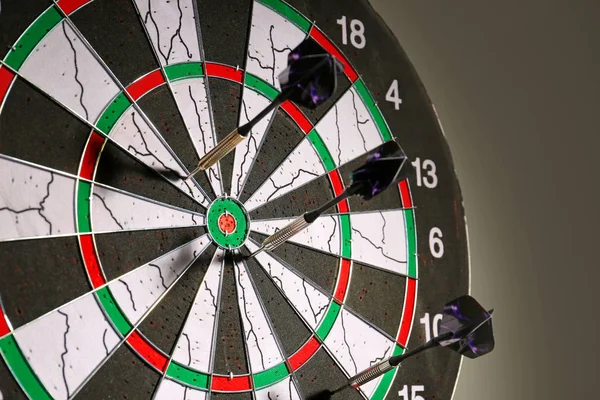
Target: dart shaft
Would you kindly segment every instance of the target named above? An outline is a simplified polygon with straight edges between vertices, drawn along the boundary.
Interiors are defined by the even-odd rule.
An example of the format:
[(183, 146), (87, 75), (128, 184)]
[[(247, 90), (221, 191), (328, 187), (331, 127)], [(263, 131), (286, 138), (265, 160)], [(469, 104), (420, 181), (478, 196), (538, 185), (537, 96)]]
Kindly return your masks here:
[(395, 368), (394, 366), (390, 364), (389, 359), (381, 362), (367, 369), (353, 377), (349, 379), (348, 385), (356, 388), (378, 377)]
[(207, 169), (224, 157), (236, 147), (240, 143), (246, 138), (240, 133), (238, 127), (230, 133), (212, 149), (200, 160), (197, 168), (191, 173), (189, 177), (193, 176), (200, 171)]
[(267, 238), (263, 242), (261, 248), (263, 250), (272, 250), (276, 248), (293, 236), (295, 235), (310, 225), (310, 223), (306, 221), (304, 215), (302, 215), (283, 228)]

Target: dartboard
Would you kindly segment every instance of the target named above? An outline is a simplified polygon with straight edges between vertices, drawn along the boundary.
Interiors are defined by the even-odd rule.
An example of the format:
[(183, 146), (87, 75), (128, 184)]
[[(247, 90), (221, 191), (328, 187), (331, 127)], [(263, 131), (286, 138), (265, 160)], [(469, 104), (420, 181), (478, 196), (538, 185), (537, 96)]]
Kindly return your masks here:
[[(0, 3), (0, 291), (0, 399), (303, 399), (322, 389), (333, 389), (375, 363), (424, 343), (438, 333), (444, 303), (469, 291), (468, 249), (462, 200), (449, 149), (433, 106), (401, 46), (367, 1), (273, 0), (27, 0), (5, 0)], [(256, 124), (247, 138), (219, 162), (186, 180), (201, 158), (230, 133), (265, 109), (282, 91), (278, 75), (286, 68), (289, 52), (306, 39), (333, 56), (340, 67), (334, 94), (317, 108), (308, 109), (288, 99)], [(451, 399), (458, 375), (461, 357), (441, 348), (408, 360), (375, 380), (337, 396), (346, 399)], [(351, 185), (351, 172), (364, 163), (367, 152), (394, 139), (407, 155), (406, 178), (370, 201), (354, 196), (325, 211), (314, 223), (278, 247), (249, 257), (265, 240), (299, 216), (326, 203)]]

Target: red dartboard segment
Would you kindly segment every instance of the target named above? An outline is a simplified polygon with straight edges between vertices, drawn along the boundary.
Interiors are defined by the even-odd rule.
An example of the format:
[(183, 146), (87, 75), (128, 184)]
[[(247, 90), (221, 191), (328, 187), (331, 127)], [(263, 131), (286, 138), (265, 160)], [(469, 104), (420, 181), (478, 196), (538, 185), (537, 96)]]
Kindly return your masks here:
[(242, 83), (243, 77), (243, 69), (238, 69), (228, 66), (222, 64), (212, 63), (207, 62), (205, 65), (206, 74), (211, 77), (216, 77), (230, 80), (235, 82)]
[(81, 250), (84, 261), (84, 265), (93, 288), (97, 288), (107, 283), (102, 273), (95, 248), (92, 235), (79, 235), (79, 241)]
[(340, 302), (340, 304), (344, 302), (347, 291), (350, 278), (351, 265), (351, 261), (347, 259), (343, 258), (341, 262), (338, 282), (335, 293), (334, 298)]
[(410, 208), (413, 206), (412, 203), (412, 198), (410, 192), (410, 191), (407, 178), (399, 183), (399, 188), (401, 196), (402, 206), (405, 208)]
[(69, 15), (84, 5), (94, 0), (59, 0), (57, 3), (58, 7), (67, 15)]
[(353, 84), (359, 78), (358, 74), (351, 65), (348, 60), (337, 48), (324, 34), (324, 33), (314, 26), (310, 30), (310, 36), (315, 40), (328, 52), (341, 62), (344, 66), (344, 72)]
[(417, 285), (416, 279), (411, 278), (407, 278), (407, 280), (401, 325), (397, 341), (402, 347), (406, 347), (407, 345), (410, 333), (412, 327), (415, 309)]
[(2, 337), (9, 333), (10, 333), (10, 329), (6, 321), (6, 317), (4, 314), (2, 307), (0, 305), (0, 337)]
[(216, 391), (226, 392), (239, 391), (247, 391), (252, 388), (250, 376), (249, 375), (239, 376), (234, 376), (231, 380), (229, 376), (213, 375), (211, 382), (211, 390)]
[(289, 364), (291, 371), (295, 371), (303, 365), (319, 350), (320, 346), (320, 342), (313, 336), (295, 353), (288, 359)]
[(168, 362), (168, 358), (163, 354), (157, 350), (143, 337), (136, 331), (133, 331), (130, 335), (126, 340), (129, 345), (135, 349), (142, 358), (148, 362), (158, 370), (164, 373), (166, 369)]
[(308, 134), (313, 128), (312, 124), (304, 114), (298, 107), (298, 106), (288, 100), (284, 102), (281, 106), (291, 118), (295, 121), (305, 134)]
[(93, 180), (94, 173), (97, 161), (105, 141), (105, 137), (101, 135), (94, 131), (90, 136), (87, 144), (85, 150), (83, 159), (80, 168), (79, 176), (86, 179)]
[(156, 70), (143, 76), (134, 82), (126, 88), (127, 93), (129, 94), (134, 101), (136, 101), (143, 96), (155, 88), (165, 83), (166, 82), (162, 73), (160, 70)]
[[(341, 175), (338, 170), (332, 170), (328, 175), (332, 184), (334, 191), (336, 196), (340, 195), (345, 189), (343, 181)], [(338, 211), (341, 213), (349, 213), (349, 205), (347, 199), (337, 204)]]
[(0, 66), (0, 106), (2, 105), (5, 98), (8, 92), (15, 77), (13, 73), (6, 68)]

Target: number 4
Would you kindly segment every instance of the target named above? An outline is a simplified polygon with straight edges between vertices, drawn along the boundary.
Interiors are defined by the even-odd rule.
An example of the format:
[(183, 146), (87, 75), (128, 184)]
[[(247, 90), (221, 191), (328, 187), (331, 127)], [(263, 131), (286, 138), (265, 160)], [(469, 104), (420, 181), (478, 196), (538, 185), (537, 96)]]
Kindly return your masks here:
[(402, 104), (402, 100), (399, 96), (399, 85), (398, 80), (394, 80), (390, 86), (386, 94), (386, 98), (385, 99), (390, 102), (394, 103), (395, 110), (399, 110), (400, 108), (400, 104)]
[(402, 397), (406, 400), (423, 400), (425, 399), (421, 396), (416, 393), (422, 392), (425, 390), (424, 385), (412, 385), (411, 388), (411, 395), (409, 398), (409, 394), (408, 385), (404, 385), (403, 389), (402, 390), (398, 392), (398, 397)]

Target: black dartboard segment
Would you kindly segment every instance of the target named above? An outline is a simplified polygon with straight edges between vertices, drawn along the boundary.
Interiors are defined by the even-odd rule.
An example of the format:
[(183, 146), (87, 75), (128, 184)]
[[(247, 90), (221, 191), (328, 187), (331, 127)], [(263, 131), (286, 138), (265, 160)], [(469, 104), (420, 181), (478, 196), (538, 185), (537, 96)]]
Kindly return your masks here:
[[(0, 398), (65, 399), (75, 397), (93, 399), (124, 396), (136, 399), (302, 399), (322, 389), (331, 389), (379, 361), (418, 346), (437, 333), (443, 304), (469, 291), (468, 249), (461, 195), (448, 148), (434, 110), (410, 62), (379, 16), (362, 0), (340, 2), (267, 0), (214, 2), (199, 0), (61, 0), (3, 4), (0, 14), (0, 144), (0, 251), (3, 262), (0, 283)], [(306, 38), (322, 47), (344, 66), (330, 99), (313, 111), (287, 101), (260, 121), (235, 151), (193, 179), (185, 179), (196, 163), (233, 129), (244, 124), (273, 102), (280, 91), (279, 73), (287, 67), (287, 54)], [(399, 143), (412, 165), (409, 178), (368, 202), (355, 198), (340, 203), (277, 249), (246, 260), (241, 256), (256, 251), (262, 241), (306, 211), (317, 208), (350, 185), (350, 173), (364, 162), (365, 154), (391, 139)], [(451, 399), (461, 359), (443, 348), (407, 361), (401, 367), (338, 398)]]

